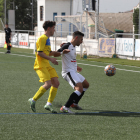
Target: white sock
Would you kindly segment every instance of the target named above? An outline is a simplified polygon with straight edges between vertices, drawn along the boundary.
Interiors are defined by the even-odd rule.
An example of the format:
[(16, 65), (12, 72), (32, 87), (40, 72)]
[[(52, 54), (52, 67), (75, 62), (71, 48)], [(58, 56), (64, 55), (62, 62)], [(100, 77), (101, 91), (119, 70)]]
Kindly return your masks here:
[(35, 102), (37, 101), (33, 100), (33, 98), (32, 97), (32, 101)]
[(81, 92), (77, 90), (73, 92), (75, 92), (79, 97), (81, 94)]
[(62, 106), (66, 109), (70, 109), (68, 107)]
[(49, 102), (48, 101), (46, 105), (53, 105)]
[(85, 91), (89, 88), (83, 88), (83, 91)]

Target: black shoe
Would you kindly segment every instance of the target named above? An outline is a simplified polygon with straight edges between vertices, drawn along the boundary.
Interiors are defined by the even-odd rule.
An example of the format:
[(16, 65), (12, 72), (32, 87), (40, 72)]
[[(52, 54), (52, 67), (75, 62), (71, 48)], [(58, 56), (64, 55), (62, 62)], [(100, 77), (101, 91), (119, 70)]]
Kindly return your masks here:
[(12, 52), (8, 51), (4, 54), (8, 54)]

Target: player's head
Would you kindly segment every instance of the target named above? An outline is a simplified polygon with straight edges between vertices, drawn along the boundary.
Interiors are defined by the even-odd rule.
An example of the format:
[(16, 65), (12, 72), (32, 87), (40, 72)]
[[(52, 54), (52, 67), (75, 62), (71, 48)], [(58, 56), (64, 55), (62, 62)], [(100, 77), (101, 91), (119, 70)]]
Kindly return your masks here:
[(75, 31), (73, 34), (73, 39), (74, 41), (76, 46), (79, 46), (83, 41), (84, 34), (83, 33), (79, 31)]
[(5, 26), (5, 28), (8, 28), (8, 23), (6, 23)]
[(44, 30), (48, 32), (49, 32), (50, 36), (53, 36), (55, 29), (56, 22), (54, 21), (45, 21), (43, 25)]

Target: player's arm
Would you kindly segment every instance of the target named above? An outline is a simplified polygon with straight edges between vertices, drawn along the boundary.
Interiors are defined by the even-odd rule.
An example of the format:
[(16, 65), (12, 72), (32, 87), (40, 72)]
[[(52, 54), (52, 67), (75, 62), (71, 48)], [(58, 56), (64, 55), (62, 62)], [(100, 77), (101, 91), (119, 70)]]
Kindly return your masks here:
[(57, 57), (61, 55), (61, 53), (56, 51), (51, 51), (49, 55), (50, 56), (52, 56)]
[(51, 56), (58, 57), (63, 54), (69, 53), (71, 51), (69, 49), (65, 49), (61, 52), (54, 51), (50, 52), (49, 56)]
[(54, 52), (54, 57), (57, 57), (63, 54), (66, 54), (70, 52), (69, 48), (68, 50), (69, 44), (68, 43), (64, 43), (60, 45), (61, 48), (56, 51), (58, 52)]
[(10, 36), (9, 40), (11, 40), (12, 32), (10, 28)]
[(43, 51), (45, 47), (46, 41), (46, 39), (42, 38), (40, 38), (38, 42), (37, 55), (39, 55), (41, 57), (50, 61), (55, 65), (58, 65), (58, 61), (57, 63), (56, 58), (53, 58), (46, 55)]
[(48, 56), (42, 51), (38, 51), (37, 54), (43, 58), (48, 60), (52, 62), (54, 65), (58, 65), (58, 61), (57, 63), (56, 58), (53, 58)]
[(77, 72), (81, 72), (82, 70), (82, 68), (78, 66), (77, 67)]

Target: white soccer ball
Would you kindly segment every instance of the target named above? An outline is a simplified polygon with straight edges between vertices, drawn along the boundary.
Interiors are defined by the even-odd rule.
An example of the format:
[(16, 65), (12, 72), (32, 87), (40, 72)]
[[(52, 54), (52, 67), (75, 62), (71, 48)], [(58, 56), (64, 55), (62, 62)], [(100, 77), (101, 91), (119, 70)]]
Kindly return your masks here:
[(116, 70), (115, 66), (111, 65), (107, 65), (104, 70), (104, 71), (107, 76), (111, 76), (115, 75), (116, 71)]

